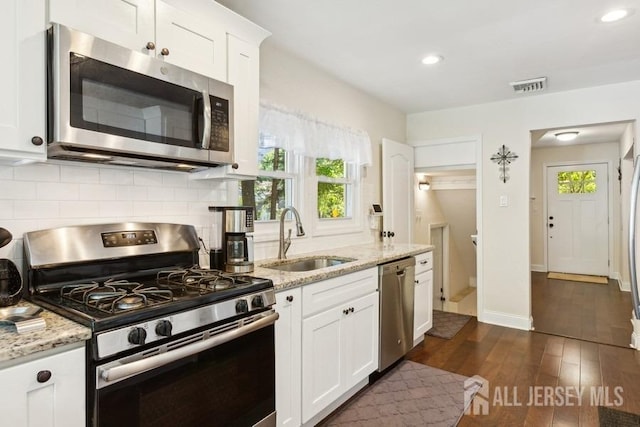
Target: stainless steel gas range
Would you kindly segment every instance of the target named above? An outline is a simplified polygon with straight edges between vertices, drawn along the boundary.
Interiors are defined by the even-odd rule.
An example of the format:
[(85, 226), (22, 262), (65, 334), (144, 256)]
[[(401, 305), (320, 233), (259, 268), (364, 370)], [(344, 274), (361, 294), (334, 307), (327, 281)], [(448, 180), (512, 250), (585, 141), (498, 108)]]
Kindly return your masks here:
[(87, 424), (93, 426), (262, 426), (275, 425), (275, 367), (274, 324), (278, 317), (273, 307), (276, 300), (271, 280), (198, 268), (199, 239), (193, 226), (159, 223), (120, 223), (66, 227), (31, 232), (24, 235), (25, 269), (28, 284), (26, 297), (34, 302), (91, 328), (93, 333), (87, 345)]

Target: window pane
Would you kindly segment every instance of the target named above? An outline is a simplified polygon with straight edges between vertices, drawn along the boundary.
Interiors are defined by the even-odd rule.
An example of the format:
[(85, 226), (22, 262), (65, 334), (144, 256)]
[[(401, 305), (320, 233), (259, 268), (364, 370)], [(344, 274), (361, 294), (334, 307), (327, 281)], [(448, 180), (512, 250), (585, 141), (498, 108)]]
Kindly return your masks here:
[(558, 186), (558, 194), (589, 194), (597, 192), (596, 181), (596, 170), (587, 170), (585, 171), (570, 171), (560, 172), (557, 174)]
[(278, 148), (268, 148), (258, 147), (258, 156), (259, 170), (272, 171), (285, 171), (286, 159), (286, 154), (284, 149)]
[(342, 178), (346, 177), (346, 168), (343, 159), (331, 160), (324, 158), (317, 158), (316, 161), (316, 176), (323, 176), (333, 178)]
[[(291, 204), (291, 197), (292, 179), (279, 179), (267, 177), (259, 177), (254, 181), (242, 181), (242, 205), (255, 206), (256, 212), (256, 220), (261, 221), (278, 219), (281, 212), (285, 207)], [(250, 200), (252, 194), (255, 200)]]
[(348, 185), (344, 184), (321, 183), (321, 181), (318, 185), (318, 195), (317, 199), (318, 203), (318, 218), (344, 218), (350, 215), (347, 199)]

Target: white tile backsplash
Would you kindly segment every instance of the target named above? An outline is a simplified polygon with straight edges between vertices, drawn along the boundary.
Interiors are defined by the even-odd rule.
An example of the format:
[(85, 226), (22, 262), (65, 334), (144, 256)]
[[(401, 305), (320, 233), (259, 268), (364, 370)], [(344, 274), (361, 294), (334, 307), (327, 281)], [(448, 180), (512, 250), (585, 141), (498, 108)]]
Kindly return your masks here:
[(153, 171), (131, 168), (56, 161), (51, 163), (17, 166), (0, 166), (0, 226), (9, 230), (14, 235), (14, 241), (0, 250), (0, 257), (10, 258), (17, 264), (22, 262), (22, 237), (24, 233), (35, 230), (72, 225), (120, 222), (124, 221), (141, 222), (148, 221), (193, 224), (199, 233), (208, 235), (210, 224), (208, 205), (228, 205), (225, 182), (190, 180), (188, 173)]
[(36, 185), (36, 198), (39, 200), (78, 200), (78, 184), (54, 182), (38, 182)]
[(96, 184), (100, 182), (100, 170), (96, 167), (63, 166), (60, 166), (60, 182), (79, 183), (83, 183), (87, 184), (91, 183)]

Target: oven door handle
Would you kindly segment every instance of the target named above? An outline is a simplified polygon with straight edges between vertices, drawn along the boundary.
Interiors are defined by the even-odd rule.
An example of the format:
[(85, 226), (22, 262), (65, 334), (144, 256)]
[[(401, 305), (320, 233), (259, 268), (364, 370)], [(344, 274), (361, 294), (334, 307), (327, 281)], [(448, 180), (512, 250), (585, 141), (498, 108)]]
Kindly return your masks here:
[(247, 325), (238, 328), (212, 337), (208, 339), (167, 352), (123, 365), (110, 368), (105, 370), (100, 369), (99, 375), (102, 380), (106, 382), (112, 382), (150, 370), (170, 363), (220, 345), (258, 330), (271, 325), (275, 323), (279, 316), (278, 312), (274, 312)]

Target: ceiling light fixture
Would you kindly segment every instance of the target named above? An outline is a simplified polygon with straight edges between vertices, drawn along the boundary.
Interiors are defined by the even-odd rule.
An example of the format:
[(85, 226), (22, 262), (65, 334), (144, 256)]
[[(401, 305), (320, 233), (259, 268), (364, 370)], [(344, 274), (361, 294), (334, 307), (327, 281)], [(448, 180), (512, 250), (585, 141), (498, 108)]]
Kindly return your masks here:
[(603, 15), (600, 19), (600, 21), (605, 23), (614, 22), (622, 19), (628, 16), (629, 15), (629, 11), (625, 9), (616, 9), (618, 10), (613, 10)]
[(578, 131), (567, 131), (569, 132), (564, 132), (556, 133), (555, 136), (559, 141), (567, 142), (576, 139), (579, 133)]
[(432, 65), (436, 64), (440, 62), (444, 59), (441, 55), (433, 54), (427, 56), (422, 59), (422, 63), (425, 65)]

